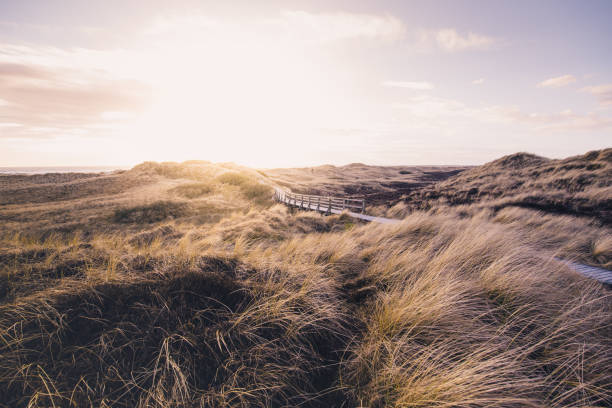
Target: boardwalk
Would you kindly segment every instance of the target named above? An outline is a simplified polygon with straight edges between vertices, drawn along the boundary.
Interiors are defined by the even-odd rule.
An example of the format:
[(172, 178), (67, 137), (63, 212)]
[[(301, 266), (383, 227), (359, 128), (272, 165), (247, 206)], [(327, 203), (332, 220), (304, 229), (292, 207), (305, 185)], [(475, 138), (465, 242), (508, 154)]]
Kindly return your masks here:
[(582, 264), (562, 259), (556, 258), (559, 262), (566, 264), (570, 268), (579, 273), (583, 275), (609, 285), (612, 285), (612, 271), (605, 269)]
[[(361, 199), (352, 199), (296, 194), (277, 188), (275, 194), (276, 201), (281, 202), (289, 206), (307, 210), (318, 211), (325, 214), (340, 214), (345, 212), (352, 217), (371, 222), (376, 222), (384, 224), (393, 224), (398, 223), (402, 220), (373, 216), (365, 214), (365, 200)], [(353, 210), (361, 210), (358, 212)]]
[[(317, 211), (326, 214), (339, 214), (344, 213), (355, 218), (370, 222), (375, 222), (383, 224), (396, 224), (401, 222), (401, 220), (373, 216), (365, 214), (365, 200), (359, 199), (297, 194), (276, 187), (275, 192), (275, 200), (289, 206), (306, 210)], [(606, 284), (612, 285), (612, 271), (605, 269), (582, 264), (558, 258), (554, 258), (582, 275)]]

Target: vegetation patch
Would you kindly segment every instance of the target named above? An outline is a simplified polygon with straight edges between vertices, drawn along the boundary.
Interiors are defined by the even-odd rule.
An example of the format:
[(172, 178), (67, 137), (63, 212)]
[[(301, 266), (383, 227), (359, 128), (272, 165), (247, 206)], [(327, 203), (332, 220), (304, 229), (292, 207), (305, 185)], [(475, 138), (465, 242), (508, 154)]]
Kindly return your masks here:
[[(306, 404), (310, 406), (334, 406), (344, 399), (332, 386), (343, 343), (336, 332), (343, 326), (325, 311), (315, 309), (311, 299), (296, 292), (301, 286), (284, 285), (287, 293), (283, 294), (255, 281), (244, 281), (237, 278), (235, 269), (213, 271), (194, 268), (186, 270), (177, 265), (178, 269), (173, 268), (143, 279), (129, 279), (122, 282), (84, 286), (75, 291), (59, 293), (44, 303), (33, 302), (19, 305), (16, 313), (7, 314), (0, 308), (0, 327), (4, 338), (13, 340), (1, 348), (0, 383), (0, 406), (105, 406), (120, 407), (287, 406)], [(25, 371), (18, 369), (25, 360), (30, 368)], [(217, 262), (227, 268), (226, 260)], [(51, 383), (54, 392), (46, 391)], [(19, 332), (10, 330), (19, 325)]]
[(245, 183), (240, 186), (241, 191), (244, 196), (249, 200), (251, 200), (259, 204), (262, 204), (266, 202), (271, 202), (273, 192), (272, 188), (266, 185), (254, 183)]
[(175, 229), (170, 225), (165, 225), (151, 230), (138, 233), (133, 236), (128, 242), (133, 245), (139, 247), (145, 246), (149, 246), (156, 240), (160, 242), (165, 241), (172, 239), (180, 238), (183, 234)]
[(245, 174), (236, 172), (228, 172), (216, 177), (218, 182), (239, 187), (241, 192), (245, 198), (260, 205), (272, 202), (272, 195), (273, 191), (270, 186), (259, 183), (253, 178)]
[(221, 183), (231, 185), (240, 186), (252, 182), (251, 178), (244, 174), (236, 172), (228, 172), (220, 175), (215, 179)]
[(592, 217), (606, 225), (612, 225), (612, 201), (609, 197), (612, 189), (612, 149), (604, 149), (561, 160), (552, 160), (526, 153), (519, 153), (506, 156), (481, 166), (469, 169), (438, 183), (411, 191), (398, 201), (389, 203), (389, 208), (402, 200), (406, 205), (399, 216), (404, 216), (415, 210), (427, 210), (445, 207), (477, 204), (482, 207), (497, 209), (512, 205), (535, 209), (550, 213)]
[(159, 222), (168, 219), (178, 218), (187, 214), (188, 206), (184, 203), (169, 201), (158, 201), (151, 204), (118, 209), (113, 212), (112, 219), (113, 221), (119, 223), (129, 223), (142, 224)]
[(198, 198), (203, 196), (209, 194), (214, 191), (214, 187), (211, 183), (200, 182), (198, 183), (191, 183), (185, 184), (172, 188), (169, 192), (173, 193), (185, 198), (192, 199)]
[[(612, 149), (558, 161), (521, 154), (453, 175), (416, 168), (377, 168), (376, 180), (385, 180), (386, 204), (402, 190), (416, 200), (403, 199), (387, 211), (404, 221), (391, 225), (357, 222), (346, 214), (328, 216), (272, 204), (270, 188), (256, 181), (265, 176), (232, 164), (188, 163), (145, 164), (124, 174), (137, 180), (134, 191), (83, 198), (79, 191), (62, 201), (51, 195), (47, 205), (0, 206), (0, 408), (95, 407), (141, 408), (266, 407), (430, 407), (439, 408), (530, 407), (579, 408), (612, 406), (612, 336), (612, 297), (609, 288), (576, 273), (557, 257), (612, 269), (612, 244), (609, 224), (602, 223), (609, 194), (609, 165)], [(365, 165), (309, 169), (304, 176), (328, 180), (322, 188), (335, 187), (371, 171)], [(193, 176), (192, 187), (172, 191), (185, 201), (155, 201), (174, 186)], [(214, 185), (216, 194), (203, 193), (198, 200), (187, 202), (190, 188), (201, 183)], [(445, 178), (430, 187), (406, 186), (414, 177)], [(271, 186), (279, 170), (265, 170)], [(349, 182), (341, 191), (365, 192)], [(416, 172), (401, 179), (397, 172), (403, 169)], [(134, 197), (150, 204), (135, 206)], [(0, 194), (15, 190), (9, 184)]]

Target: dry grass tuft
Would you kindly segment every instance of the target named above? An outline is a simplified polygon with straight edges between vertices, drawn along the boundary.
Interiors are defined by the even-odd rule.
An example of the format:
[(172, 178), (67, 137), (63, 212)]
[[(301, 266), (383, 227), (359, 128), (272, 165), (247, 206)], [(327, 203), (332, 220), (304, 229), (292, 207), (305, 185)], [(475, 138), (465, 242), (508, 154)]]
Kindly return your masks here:
[(203, 196), (209, 194), (215, 190), (214, 185), (210, 183), (201, 182), (197, 183), (190, 183), (181, 185), (174, 188), (169, 191), (178, 195), (185, 198), (192, 199), (198, 198)]
[(177, 218), (185, 215), (187, 211), (187, 207), (185, 203), (168, 201), (158, 201), (151, 204), (117, 209), (113, 212), (112, 221), (120, 223), (133, 223), (142, 224), (159, 222), (168, 219)]

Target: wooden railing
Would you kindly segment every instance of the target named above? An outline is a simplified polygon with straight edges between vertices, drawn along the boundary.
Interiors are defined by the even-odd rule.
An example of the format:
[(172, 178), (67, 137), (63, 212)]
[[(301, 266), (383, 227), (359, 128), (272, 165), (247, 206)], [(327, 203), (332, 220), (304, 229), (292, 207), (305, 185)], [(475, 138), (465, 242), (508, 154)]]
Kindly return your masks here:
[(325, 196), (297, 194), (277, 188), (275, 190), (275, 200), (290, 206), (305, 209), (314, 210), (325, 213), (340, 212), (346, 210), (359, 213), (365, 213), (365, 199), (357, 199)]

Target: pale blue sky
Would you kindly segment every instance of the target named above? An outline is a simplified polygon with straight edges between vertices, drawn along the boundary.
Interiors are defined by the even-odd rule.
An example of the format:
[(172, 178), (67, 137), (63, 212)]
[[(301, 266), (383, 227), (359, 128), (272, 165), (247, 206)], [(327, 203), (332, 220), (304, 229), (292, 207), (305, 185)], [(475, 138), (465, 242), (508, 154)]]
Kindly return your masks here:
[(239, 2), (167, 1), (0, 1), (0, 166), (132, 164), (145, 160), (208, 159), (265, 167), (361, 162), (376, 164), (479, 164), (513, 152), (526, 151), (550, 157), (563, 157), (612, 145), (612, 2), (606, 1), (245, 1)]

